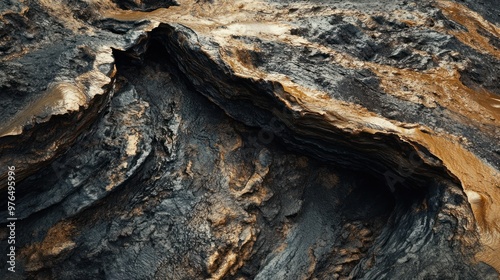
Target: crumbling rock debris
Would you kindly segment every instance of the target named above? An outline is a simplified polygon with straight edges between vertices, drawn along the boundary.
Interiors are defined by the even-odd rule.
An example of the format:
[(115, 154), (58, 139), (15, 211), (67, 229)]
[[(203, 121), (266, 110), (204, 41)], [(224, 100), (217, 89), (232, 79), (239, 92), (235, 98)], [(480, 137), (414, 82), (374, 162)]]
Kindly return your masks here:
[(8, 248), (7, 166), (16, 166), (16, 271), (0, 270), (1, 279), (489, 279), (498, 279), (500, 270), (500, 41), (499, 8), (494, 1), (320, 1), (276, 0), (196, 1), (42, 0), (12, 0), (0, 2), (0, 106), (0, 246), (2, 264)]

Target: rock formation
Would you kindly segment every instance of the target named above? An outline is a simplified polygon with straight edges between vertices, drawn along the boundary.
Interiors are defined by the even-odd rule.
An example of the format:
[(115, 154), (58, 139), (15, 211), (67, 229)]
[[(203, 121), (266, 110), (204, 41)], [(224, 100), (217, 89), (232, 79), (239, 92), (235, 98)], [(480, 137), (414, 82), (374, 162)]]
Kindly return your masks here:
[[(8, 0), (0, 2), (0, 249), (3, 268), (9, 249), (9, 218), (15, 217), (15, 272), (1, 269), (0, 279), (499, 279), (500, 265), (500, 9), (496, 1), (448, 0), (399, 1), (195, 0), (164, 1), (158, 0)], [(9, 166), (15, 166), (15, 214), (8, 212)]]

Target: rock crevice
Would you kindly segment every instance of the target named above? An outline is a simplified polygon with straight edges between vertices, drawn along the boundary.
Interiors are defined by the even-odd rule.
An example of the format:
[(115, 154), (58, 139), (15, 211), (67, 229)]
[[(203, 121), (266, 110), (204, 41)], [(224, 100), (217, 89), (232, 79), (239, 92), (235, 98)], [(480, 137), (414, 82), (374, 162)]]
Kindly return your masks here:
[[(356, 1), (337, 3), (289, 1), (107, 1), (66, 1), (65, 8), (48, 1), (0, 4), (0, 27), (16, 28), (22, 33), (0, 32), (0, 96), (2, 103), (0, 134), (0, 166), (16, 165), (16, 214), (18, 218), (16, 273), (0, 272), (5, 279), (356, 279), (444, 278), (498, 279), (500, 243), (499, 204), (500, 200), (498, 87), (498, 27), (494, 14), (475, 3), (446, 1), (367, 3)], [(7, 172), (0, 173), (0, 204), (6, 206)], [(6, 250), (6, 226), (0, 228), (0, 249)], [(39, 26), (30, 25), (30, 19), (44, 19)], [(4, 222), (9, 214), (2, 210), (0, 217)]]

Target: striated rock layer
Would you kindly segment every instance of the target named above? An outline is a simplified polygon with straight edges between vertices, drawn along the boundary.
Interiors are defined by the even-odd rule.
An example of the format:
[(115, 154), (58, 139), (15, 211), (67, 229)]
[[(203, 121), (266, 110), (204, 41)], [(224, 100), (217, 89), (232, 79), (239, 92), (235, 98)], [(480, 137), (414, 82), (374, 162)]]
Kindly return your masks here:
[(500, 263), (500, 10), (495, 1), (298, 1), (294, 0), (228, 1), (12, 0), (0, 3), (0, 205), (0, 244), (2, 264), (8, 252), (7, 203), (8, 166), (16, 166), (16, 272), (1, 269), (1, 279), (450, 279), (499, 279)]

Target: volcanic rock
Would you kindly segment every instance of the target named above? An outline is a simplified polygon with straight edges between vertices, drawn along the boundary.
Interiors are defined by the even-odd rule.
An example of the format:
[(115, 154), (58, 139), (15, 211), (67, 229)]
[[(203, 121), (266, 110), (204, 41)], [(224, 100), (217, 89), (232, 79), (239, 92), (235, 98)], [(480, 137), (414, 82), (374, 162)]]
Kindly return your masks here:
[[(10, 247), (8, 223), (15, 217), (16, 272), (1, 269), (1, 279), (498, 279), (500, 268), (500, 8), (495, 1), (443, 0), (404, 1), (196, 0), (162, 1), (82, 0), (9, 0), (0, 2), (0, 249), (3, 263)], [(10, 199), (8, 167), (15, 167), (15, 199)], [(15, 213), (7, 211), (9, 201), (15, 203)]]

